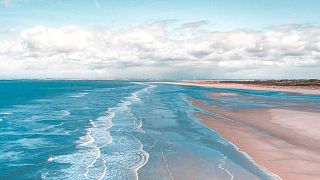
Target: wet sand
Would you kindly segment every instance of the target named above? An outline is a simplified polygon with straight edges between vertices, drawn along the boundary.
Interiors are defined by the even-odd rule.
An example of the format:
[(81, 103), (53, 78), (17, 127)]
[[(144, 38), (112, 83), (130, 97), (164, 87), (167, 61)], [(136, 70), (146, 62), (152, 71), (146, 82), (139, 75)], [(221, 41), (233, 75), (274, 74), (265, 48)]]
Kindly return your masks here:
[(234, 93), (220, 92), (209, 92), (208, 95), (209, 97), (216, 98), (224, 97), (229, 96), (238, 96), (241, 94)]
[(293, 86), (287, 87), (289, 86), (276, 86), (258, 85), (248, 84), (228, 83), (224, 83), (217, 81), (210, 81), (210, 83), (206, 81), (182, 81), (178, 82), (157, 82), (167, 84), (184, 85), (199, 86), (204, 87), (223, 88), (238, 89), (255, 90), (276, 91), (280, 91), (296, 93), (307, 94), (320, 95), (320, 88), (309, 87), (307, 86)]
[(306, 179), (314, 180), (319, 179), (320, 175), (320, 113), (286, 109), (246, 109), (233, 112), (225, 110), (214, 108), (207, 105), (203, 102), (195, 99), (190, 99), (193, 105), (203, 109), (206, 111), (218, 114), (218, 116), (199, 113), (194, 115), (202, 120), (203, 124), (217, 131), (220, 135), (233, 143), (242, 151), (247, 153), (258, 164), (264, 167), (269, 171), (279, 176), (283, 179), (296, 180)]

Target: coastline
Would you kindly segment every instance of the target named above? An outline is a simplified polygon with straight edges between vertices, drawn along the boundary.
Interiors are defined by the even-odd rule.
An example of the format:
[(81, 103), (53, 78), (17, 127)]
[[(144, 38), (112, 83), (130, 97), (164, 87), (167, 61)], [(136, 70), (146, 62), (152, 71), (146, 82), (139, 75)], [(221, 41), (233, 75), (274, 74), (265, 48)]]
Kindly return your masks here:
[[(238, 147), (242, 151), (246, 153), (258, 164), (264, 167), (269, 171), (279, 176), (284, 179), (296, 180), (301, 179), (317, 179), (320, 175), (320, 132), (315, 129), (320, 129), (320, 124), (315, 121), (320, 117), (320, 113), (293, 110), (283, 109), (269, 109), (265, 108), (244, 110), (233, 112), (214, 108), (207, 105), (202, 101), (195, 99), (189, 99), (193, 105), (206, 111), (219, 115), (219, 116), (203, 113), (195, 113), (195, 117), (199, 118), (205, 126), (212, 129)], [(232, 120), (227, 120), (221, 117), (225, 117)], [(263, 133), (267, 132), (271, 134)]]
[(199, 80), (195, 81), (187, 81), (167, 82), (157, 82), (155, 83), (169, 84), (176, 85), (197, 86), (203, 87), (220, 88), (240, 89), (251, 90), (275, 91), (281, 91), (285, 92), (296, 93), (314, 95), (320, 95), (320, 88), (316, 87), (302, 86), (283, 86), (273, 85), (251, 84), (230, 83), (227, 83), (219, 81), (202, 81)]

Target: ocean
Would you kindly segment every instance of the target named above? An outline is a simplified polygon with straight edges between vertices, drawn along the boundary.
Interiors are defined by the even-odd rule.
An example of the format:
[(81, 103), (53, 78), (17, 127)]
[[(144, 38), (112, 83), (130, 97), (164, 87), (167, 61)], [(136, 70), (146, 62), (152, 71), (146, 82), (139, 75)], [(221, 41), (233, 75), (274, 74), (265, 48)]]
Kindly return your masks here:
[(252, 98), (239, 98), (235, 104), (231, 96), (222, 102), (207, 97), (207, 92), (216, 90), (198, 87), (158, 84), (147, 82), (113, 81), (80, 81), (2, 80), (0, 84), (0, 179), (109, 179), (130, 180), (141, 179), (145, 180), (164, 179), (276, 179), (274, 175), (258, 165), (249, 157), (235, 146), (223, 138), (219, 134), (203, 125), (193, 114), (202, 110), (192, 106), (188, 98), (194, 98), (201, 99), (212, 105), (230, 109), (236, 109), (240, 107), (273, 107), (298, 104), (304, 102), (319, 103), (320, 99), (305, 95), (299, 95), (281, 92), (273, 92), (238, 90), (228, 90), (226, 91), (250, 94)]

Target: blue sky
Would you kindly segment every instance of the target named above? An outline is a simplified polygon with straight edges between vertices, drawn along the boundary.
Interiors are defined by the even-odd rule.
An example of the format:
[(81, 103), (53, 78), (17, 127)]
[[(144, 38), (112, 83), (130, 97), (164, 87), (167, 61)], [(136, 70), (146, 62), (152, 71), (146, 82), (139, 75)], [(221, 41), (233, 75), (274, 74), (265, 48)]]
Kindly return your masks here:
[(319, 25), (320, 21), (320, 0), (120, 0), (23, 0), (5, 0), (0, 7), (0, 29), (4, 30), (12, 28), (21, 29), (34, 26), (39, 24), (49, 26), (77, 25), (84, 26), (106, 26), (121, 27), (130, 26), (147, 22), (166, 20), (176, 20), (180, 22), (200, 21), (204, 20), (210, 22), (216, 30), (227, 30), (239, 28), (251, 28), (258, 29), (265, 28), (270, 26), (286, 24), (306, 24)]
[(0, 0), (0, 79), (21, 78), (54, 78), (107, 79), (145, 78), (164, 79), (184, 79), (246, 78), (250, 79), (261, 78), (320, 78), (320, 0), (142, 0)]

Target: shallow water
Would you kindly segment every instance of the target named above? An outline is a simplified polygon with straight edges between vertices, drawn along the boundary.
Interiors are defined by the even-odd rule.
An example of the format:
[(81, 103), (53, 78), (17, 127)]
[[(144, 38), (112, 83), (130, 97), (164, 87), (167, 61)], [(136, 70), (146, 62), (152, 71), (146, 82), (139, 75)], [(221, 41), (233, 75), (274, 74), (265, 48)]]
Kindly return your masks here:
[(222, 138), (218, 134), (202, 125), (198, 120), (193, 117), (193, 113), (200, 110), (193, 107), (187, 99), (191, 97), (203, 100), (212, 105), (230, 109), (249, 107), (284, 107), (305, 104), (312, 110), (316, 110), (320, 101), (319, 96), (300, 95), (280, 92), (249, 91), (241, 90), (225, 90), (246, 95), (239, 97), (228, 97), (213, 99), (207, 98), (207, 91), (220, 91), (222, 90), (185, 86), (163, 85), (144, 82), (112, 81), (0, 81), (0, 179), (149, 179), (273, 179), (274, 177), (256, 164), (232, 144)]

